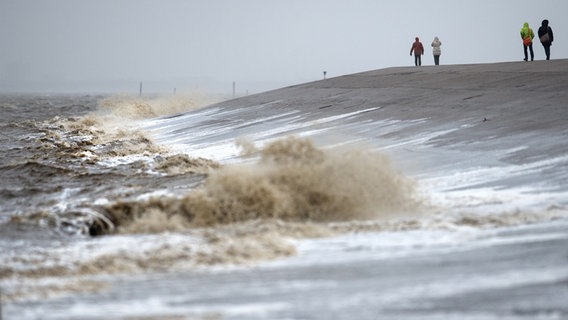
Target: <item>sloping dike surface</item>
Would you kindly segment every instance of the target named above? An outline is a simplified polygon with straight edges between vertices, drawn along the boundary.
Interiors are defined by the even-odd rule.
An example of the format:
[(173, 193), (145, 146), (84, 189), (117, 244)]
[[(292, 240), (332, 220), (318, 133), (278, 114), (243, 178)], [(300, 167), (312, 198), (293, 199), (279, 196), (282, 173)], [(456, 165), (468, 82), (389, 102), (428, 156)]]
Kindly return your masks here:
[(381, 148), (400, 158), (398, 162), (406, 172), (413, 171), (420, 173), (447, 170), (447, 165), (456, 164), (467, 167), (492, 165), (497, 162), (501, 165), (529, 166), (531, 170), (495, 181), (484, 181), (485, 185), (517, 186), (536, 183), (549, 189), (565, 190), (568, 172), (568, 143), (568, 60), (417, 67), (397, 67), (348, 75), (302, 84), (222, 102), (199, 110), (161, 120), (150, 126), (160, 142), (187, 145), (192, 155), (222, 159), (236, 157), (236, 153), (218, 151), (224, 149), (238, 137), (245, 137), (257, 142), (293, 134), (310, 137), (321, 146), (357, 142)]

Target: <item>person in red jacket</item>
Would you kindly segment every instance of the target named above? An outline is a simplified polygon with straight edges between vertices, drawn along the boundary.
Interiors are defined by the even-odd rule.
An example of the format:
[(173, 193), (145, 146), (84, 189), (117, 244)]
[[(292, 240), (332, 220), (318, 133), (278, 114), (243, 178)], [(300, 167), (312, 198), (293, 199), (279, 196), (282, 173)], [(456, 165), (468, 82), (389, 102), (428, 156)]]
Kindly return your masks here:
[(418, 37), (417, 38), (416, 36), (415, 41), (412, 46), (410, 52), (411, 57), (414, 51), (415, 62), (415, 66), (421, 66), (421, 54), (422, 56), (424, 52), (424, 48)]

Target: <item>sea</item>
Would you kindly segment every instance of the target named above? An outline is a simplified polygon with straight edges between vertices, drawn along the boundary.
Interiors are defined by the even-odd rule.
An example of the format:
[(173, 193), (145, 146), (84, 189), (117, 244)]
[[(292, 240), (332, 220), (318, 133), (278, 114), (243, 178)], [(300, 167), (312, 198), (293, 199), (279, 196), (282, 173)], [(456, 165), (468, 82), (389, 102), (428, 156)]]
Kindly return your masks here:
[[(323, 104), (315, 113), (279, 100), (246, 104), (240, 100), (181, 93), (171, 96), (0, 94), (0, 319), (433, 319), (568, 319), (568, 219), (565, 166), (568, 154), (562, 152), (548, 158), (505, 162), (500, 160), (519, 153), (524, 147), (499, 141), (483, 152), (468, 150), (468, 143), (459, 148), (445, 148), (441, 140), (452, 130), (442, 127), (403, 137), (392, 134), (401, 128), (420, 126), (425, 120), (404, 121), (366, 117), (379, 107), (371, 104), (341, 112)], [(483, 118), (476, 122), (453, 124), (458, 127), (483, 125)]]

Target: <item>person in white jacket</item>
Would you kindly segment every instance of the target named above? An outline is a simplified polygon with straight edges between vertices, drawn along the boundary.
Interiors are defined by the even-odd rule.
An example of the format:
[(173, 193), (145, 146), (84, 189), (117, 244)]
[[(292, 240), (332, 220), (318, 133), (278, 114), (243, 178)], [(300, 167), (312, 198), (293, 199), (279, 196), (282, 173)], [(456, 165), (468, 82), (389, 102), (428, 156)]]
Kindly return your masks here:
[(442, 44), (437, 36), (436, 36), (433, 41), (431, 45), (433, 48), (433, 53), (435, 65), (439, 65), (439, 60), (441, 53), (441, 48), (440, 48)]

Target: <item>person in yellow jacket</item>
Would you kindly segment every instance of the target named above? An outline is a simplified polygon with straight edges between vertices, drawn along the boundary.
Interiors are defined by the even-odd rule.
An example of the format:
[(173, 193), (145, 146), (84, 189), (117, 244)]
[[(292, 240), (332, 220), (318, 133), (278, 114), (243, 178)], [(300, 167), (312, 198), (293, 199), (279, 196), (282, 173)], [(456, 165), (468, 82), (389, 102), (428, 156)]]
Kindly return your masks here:
[(523, 39), (524, 57), (524, 61), (528, 61), (528, 57), (527, 48), (531, 49), (530, 50), (531, 61), (534, 61), (534, 53), (532, 44), (532, 40), (535, 36), (533, 30), (528, 26), (530, 25), (526, 22), (525, 22), (522, 29), (520, 31), (521, 38)]

